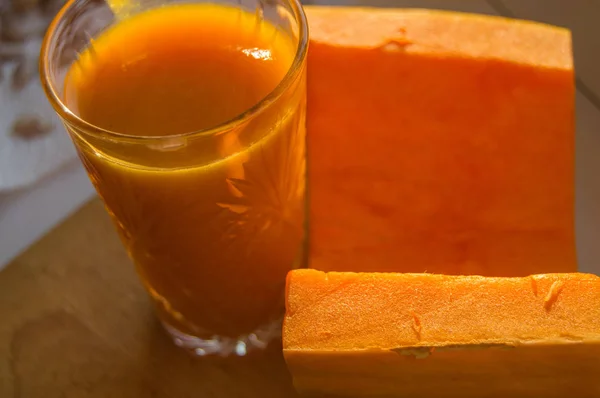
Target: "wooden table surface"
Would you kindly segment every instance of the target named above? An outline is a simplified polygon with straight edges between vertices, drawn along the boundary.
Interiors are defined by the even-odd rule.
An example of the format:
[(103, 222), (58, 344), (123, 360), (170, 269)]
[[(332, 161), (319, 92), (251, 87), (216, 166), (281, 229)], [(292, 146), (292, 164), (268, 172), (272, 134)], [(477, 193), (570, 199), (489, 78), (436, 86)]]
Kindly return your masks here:
[(209, 397), (225, 398), (234, 397), (295, 397), (279, 346), (270, 347), (265, 353), (243, 358), (195, 358), (174, 346), (154, 318), (149, 300), (138, 281), (133, 268), (99, 200), (95, 198), (0, 272), (0, 398), (87, 398), (108, 397), (112, 398)]

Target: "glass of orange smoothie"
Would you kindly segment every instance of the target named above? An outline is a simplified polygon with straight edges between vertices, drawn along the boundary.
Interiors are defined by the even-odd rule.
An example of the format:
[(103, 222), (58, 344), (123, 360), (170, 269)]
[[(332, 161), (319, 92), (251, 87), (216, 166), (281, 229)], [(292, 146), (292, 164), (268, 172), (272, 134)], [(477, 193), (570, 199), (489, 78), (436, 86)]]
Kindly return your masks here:
[(291, 269), (304, 266), (306, 158), (305, 135), (307, 25), (298, 0), (247, 0), (212, 2), (127, 1), (127, 10), (115, 15), (105, 2), (94, 0), (71, 0), (64, 6), (48, 30), (41, 52), (41, 75), (46, 94), (62, 120), (97, 191), (101, 197), (140, 276), (157, 309), (158, 316), (176, 343), (198, 354), (242, 355), (254, 348), (262, 348), (279, 333), (286, 273)]

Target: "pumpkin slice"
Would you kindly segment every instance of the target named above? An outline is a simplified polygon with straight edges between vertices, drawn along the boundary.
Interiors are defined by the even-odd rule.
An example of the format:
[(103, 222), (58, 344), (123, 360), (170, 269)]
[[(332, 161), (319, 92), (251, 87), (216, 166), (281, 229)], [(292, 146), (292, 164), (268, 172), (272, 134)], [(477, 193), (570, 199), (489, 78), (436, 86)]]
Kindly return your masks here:
[(587, 274), (551, 274), (512, 278), (423, 274), (322, 272), (314, 270), (297, 270), (288, 273), (286, 311), (283, 334), (284, 355), (297, 389), (306, 393), (322, 393), (335, 395), (433, 397), (600, 397), (600, 277)]
[(326, 271), (362, 271), (423, 272), (494, 276), (525, 276), (535, 273), (576, 272), (574, 236), (574, 80), (570, 32), (565, 29), (521, 21), (448, 12), (332, 7), (306, 7), (311, 33), (308, 67), (308, 130), (310, 189), (310, 245), (311, 267)]

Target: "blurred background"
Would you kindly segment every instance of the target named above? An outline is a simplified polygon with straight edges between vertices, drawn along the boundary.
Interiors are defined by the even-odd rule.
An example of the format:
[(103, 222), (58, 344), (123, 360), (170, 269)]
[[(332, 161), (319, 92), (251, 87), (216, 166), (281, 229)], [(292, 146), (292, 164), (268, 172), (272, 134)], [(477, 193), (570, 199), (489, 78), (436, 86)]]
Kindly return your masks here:
[[(67, 136), (47, 103), (38, 81), (37, 70), (37, 59), (42, 36), (49, 22), (61, 4), (63, 0), (0, 0), (0, 269), (16, 256), (95, 195), (94, 191), (81, 165)], [(597, 242), (600, 232), (600, 134), (600, 23), (600, 1), (596, 0), (305, 0), (304, 4), (428, 8), (480, 13), (540, 21), (569, 28), (573, 33), (577, 82), (577, 162), (576, 219), (578, 254), (581, 271), (600, 273), (600, 246)]]

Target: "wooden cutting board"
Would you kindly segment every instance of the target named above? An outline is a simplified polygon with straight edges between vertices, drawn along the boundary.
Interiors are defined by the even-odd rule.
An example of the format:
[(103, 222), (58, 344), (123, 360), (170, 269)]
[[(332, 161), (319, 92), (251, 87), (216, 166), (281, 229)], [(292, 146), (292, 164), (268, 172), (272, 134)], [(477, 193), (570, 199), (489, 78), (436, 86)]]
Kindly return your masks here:
[(154, 318), (150, 302), (144, 291), (100, 201), (94, 199), (10, 264), (0, 274), (0, 398), (87, 398), (108, 397), (112, 398), (257, 397), (296, 397), (281, 354), (281, 346), (275, 345), (263, 353), (243, 358), (195, 358), (174, 346)]

